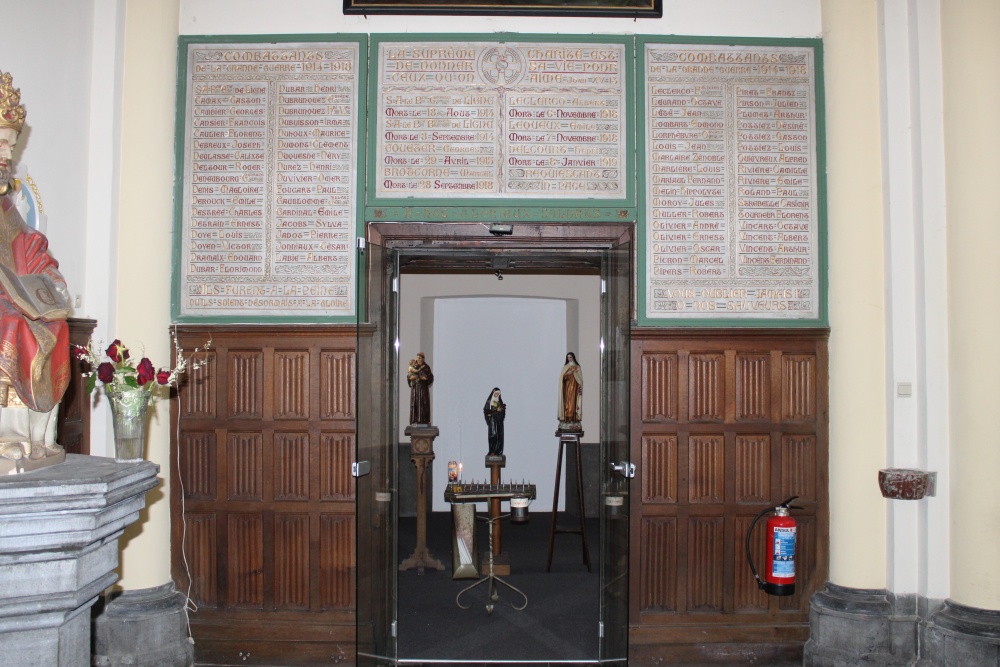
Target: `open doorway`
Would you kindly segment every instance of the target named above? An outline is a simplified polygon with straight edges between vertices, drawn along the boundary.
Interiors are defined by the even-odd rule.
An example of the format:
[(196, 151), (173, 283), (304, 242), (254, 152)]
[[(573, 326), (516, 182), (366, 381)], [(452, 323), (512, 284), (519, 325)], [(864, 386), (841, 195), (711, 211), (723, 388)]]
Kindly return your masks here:
[[(365, 261), (366, 317), (358, 327), (359, 366), (371, 371), (359, 375), (357, 459), (358, 664), (471, 662), (624, 662), (627, 656), (629, 519), (629, 342), (633, 287), (632, 223), (550, 224), (515, 224), (499, 237), (489, 225), (466, 223), (370, 223)], [(576, 586), (599, 612), (586, 612), (567, 642), (558, 639), (543, 648), (526, 641), (525, 629), (547, 630), (565, 626), (577, 606), (555, 593), (526, 601), (541, 608), (543, 599), (553, 605), (549, 618), (534, 621), (510, 607), (515, 628), (502, 634), (487, 608), (486, 593), (477, 611), (473, 592), (461, 609), (456, 600), (451, 575), (450, 518), (442, 512), (447, 527), (428, 530), (428, 546), (446, 566), (439, 586), (407, 593), (398, 565), (405, 556), (401, 534), (405, 520), (400, 511), (405, 489), (400, 474), (407, 462), (396, 446), (409, 410), (401, 406), (401, 377), (409, 356), (400, 352), (401, 287), (408, 273), (448, 275), (455, 279), (486, 272), (491, 279), (538, 276), (596, 276), (599, 284), (599, 379), (596, 393), (600, 403), (594, 443), (598, 452), (596, 498), (599, 540), (589, 543), (595, 578)], [(402, 617), (408, 597), (420, 601), (436, 594), (435, 611), (450, 609), (475, 623), (467, 629), (456, 618), (429, 623), (419, 608), (412, 615), (425, 626), (415, 628), (415, 638), (453, 637), (459, 648), (485, 637), (496, 639), (502, 649), (525, 648), (525, 652), (500, 654), (498, 645), (475, 645), (479, 653), (460, 655), (455, 652), (431, 654), (408, 643)], [(549, 460), (530, 476), (548, 482), (555, 472), (555, 435), (555, 414), (549, 424), (524, 439), (544, 438), (541, 447), (550, 451)], [(473, 354), (494, 350), (494, 364), (510, 364), (489, 333), (478, 332), (469, 347)], [(542, 564), (538, 555), (513, 553), (517, 528), (506, 526), (501, 530), (511, 536), (511, 577), (519, 562)], [(573, 342), (570, 325), (562, 325), (552, 349), (561, 348), (554, 363), (557, 367)], [(471, 466), (484, 451), (468, 456), (482, 436), (468, 437), (458, 434), (464, 464)], [(580, 545), (560, 536), (554, 553), (583, 561)], [(468, 409), (470, 430), (486, 393), (463, 388), (476, 398)], [(530, 526), (542, 529), (543, 540), (522, 539), (519, 545), (548, 544), (547, 522), (535, 519)], [(441, 317), (466, 323), (471, 316), (447, 312), (455, 303), (442, 300)], [(549, 294), (529, 295), (544, 312), (549, 302), (568, 299)], [(441, 493), (446, 480), (434, 480), (427, 493), (433, 498)], [(535, 506), (551, 512), (551, 500), (538, 495)], [(557, 370), (543, 383), (555, 394)], [(413, 577), (415, 585), (427, 585), (427, 570)], [(552, 573), (539, 566), (537, 576), (553, 583)], [(435, 533), (448, 541), (444, 547), (431, 542)], [(471, 307), (483, 307), (474, 289)], [(418, 352), (425, 341), (418, 339), (412, 353)], [(586, 595), (589, 586), (596, 586), (596, 595)], [(498, 598), (497, 610), (506, 603)]]
[[(405, 424), (410, 389), (405, 382), (407, 360), (424, 351), (433, 372), (432, 423), (441, 430), (435, 441), (427, 536), (429, 551), (445, 565), (444, 571), (408, 569), (398, 574), (398, 655), (401, 661), (597, 660), (599, 656), (599, 526), (600, 310), (600, 268), (568, 274), (518, 272), (514, 267), (498, 274), (489, 267), (462, 273), (409, 272), (400, 267), (399, 428)], [(442, 492), (451, 460), (461, 465), (461, 480), (486, 483), (491, 475), (485, 464), (488, 444), (483, 405), (494, 387), (500, 387), (506, 407), (503, 482), (530, 483), (537, 487), (527, 523), (501, 522), (503, 551), (510, 573), (502, 578), (527, 595), (527, 605), (516, 592), (500, 587), (498, 600), (488, 613), (485, 585), (461, 595), (462, 610), (455, 597), (489, 569), (481, 558), (476, 576), (453, 579), (452, 512)], [(578, 521), (574, 449), (561, 461), (560, 488), (556, 496), (558, 378), (569, 350), (578, 358), (584, 374), (583, 434), (580, 445), (585, 521)], [(403, 444), (398, 458), (400, 487), (399, 556), (402, 561), (413, 551), (416, 542), (415, 493), (407, 493), (416, 470)], [(486, 502), (476, 503), (478, 555), (487, 552)], [(556, 498), (559, 528), (584, 526), (586, 536), (569, 533), (551, 534), (551, 512)], [(547, 565), (550, 541), (553, 561)]]

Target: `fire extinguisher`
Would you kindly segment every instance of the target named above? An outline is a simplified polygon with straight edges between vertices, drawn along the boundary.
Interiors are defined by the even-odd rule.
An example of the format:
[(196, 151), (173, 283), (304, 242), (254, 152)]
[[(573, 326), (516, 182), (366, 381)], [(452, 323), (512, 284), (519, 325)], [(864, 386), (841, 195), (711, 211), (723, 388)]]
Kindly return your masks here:
[[(781, 596), (793, 595), (795, 591), (795, 553), (797, 528), (795, 519), (789, 515), (789, 509), (803, 509), (800, 507), (788, 505), (799, 496), (792, 496), (774, 508), (767, 508), (758, 513), (749, 526), (746, 537), (746, 552), (748, 563), (760, 589), (770, 595)], [(774, 516), (770, 517), (766, 524), (766, 567), (763, 580), (759, 576), (752, 557), (750, 544), (752, 531), (759, 519), (769, 512), (774, 512)]]

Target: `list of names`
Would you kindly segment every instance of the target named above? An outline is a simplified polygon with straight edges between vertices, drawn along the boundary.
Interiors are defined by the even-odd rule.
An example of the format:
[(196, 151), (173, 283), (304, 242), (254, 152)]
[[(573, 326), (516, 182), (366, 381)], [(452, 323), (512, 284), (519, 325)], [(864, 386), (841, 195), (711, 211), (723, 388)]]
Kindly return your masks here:
[(189, 45), (184, 161), (184, 202), (181, 239), (181, 316), (348, 316), (354, 314), (354, 239), (358, 139), (359, 47), (352, 43), (307, 43), (274, 45)]
[(818, 317), (819, 309), (815, 91), (813, 52), (809, 48), (647, 44), (645, 55), (645, 128), (646, 138), (647, 316), (653, 318), (755, 318), (806, 319)]
[(381, 43), (379, 57), (374, 189), (378, 198), (457, 198), (620, 199), (626, 195), (625, 151), (626, 147), (625, 50), (622, 44), (558, 43), (410, 43)]

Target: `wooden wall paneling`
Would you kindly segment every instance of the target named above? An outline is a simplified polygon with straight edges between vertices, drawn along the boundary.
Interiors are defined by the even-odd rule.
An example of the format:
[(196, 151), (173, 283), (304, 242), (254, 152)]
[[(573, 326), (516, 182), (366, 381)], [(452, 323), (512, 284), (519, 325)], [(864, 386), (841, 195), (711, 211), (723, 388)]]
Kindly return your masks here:
[(276, 609), (306, 609), (309, 605), (310, 577), (309, 516), (304, 513), (278, 512), (274, 518), (274, 564), (275, 580), (274, 605)]
[(323, 609), (336, 608), (351, 608), (354, 604), (355, 583), (354, 574), (356, 553), (354, 548), (355, 538), (355, 524), (353, 515), (343, 515), (323, 514), (321, 518), (320, 542), (322, 554), (320, 584), (320, 604)]
[(678, 499), (678, 478), (677, 459), (678, 439), (676, 434), (657, 434), (641, 438), (642, 447), (641, 466), (643, 473), (640, 478), (642, 503), (676, 503)]
[(217, 472), (216, 461), (216, 434), (212, 432), (187, 431), (181, 436), (179, 445), (185, 454), (181, 457), (181, 468), (179, 478), (185, 500), (216, 500), (216, 489)]
[(672, 517), (652, 517), (643, 520), (640, 538), (640, 548), (642, 568), (638, 578), (643, 582), (639, 607), (644, 611), (663, 611), (674, 612), (678, 610), (676, 561), (677, 547), (677, 520)]
[(782, 354), (782, 421), (799, 421), (812, 420), (816, 418), (817, 371), (815, 355), (805, 354)]
[[(633, 503), (632, 541), (633, 595), (638, 595), (630, 619), (630, 664), (687, 663), (729, 663), (736, 652), (748, 661), (799, 660), (808, 634), (808, 598), (827, 578), (828, 531), (826, 330), (747, 330), (638, 329), (633, 331), (633, 396), (641, 396), (640, 406), (633, 406), (633, 459), (638, 461), (639, 495)], [(747, 528), (757, 512), (794, 494), (802, 496), (803, 509), (793, 511), (800, 524), (797, 594), (788, 598), (773, 598), (760, 591), (746, 562), (744, 544)], [(668, 417), (663, 386), (670, 360), (677, 359), (677, 416)], [(764, 523), (758, 523), (751, 541), (759, 570), (763, 568)], [(676, 467), (676, 495), (670, 477), (663, 471)]]
[(309, 500), (310, 480), (309, 470), (310, 450), (310, 436), (308, 432), (276, 432), (273, 436), (273, 469), (274, 473), (273, 490), (273, 500), (278, 501), (305, 501)]
[(699, 503), (722, 504), (725, 499), (725, 440), (723, 434), (692, 434), (688, 439), (688, 502), (692, 504)]
[(355, 419), (355, 390), (356, 356), (352, 351), (334, 350), (322, 350), (320, 358), (320, 390), (321, 412), (320, 417), (325, 420), (332, 419)]
[(228, 369), (227, 398), (228, 416), (232, 418), (263, 419), (264, 375), (264, 355), (262, 350), (230, 350), (228, 356)]
[(185, 552), (191, 575), (191, 595), (198, 607), (217, 607), (218, 596), (217, 547), (216, 539), (217, 535), (216, 518), (215, 513), (189, 513), (187, 520), (187, 538), (185, 542)]
[(263, 518), (260, 512), (229, 513), (227, 518), (228, 550), (226, 555), (228, 566), (227, 588), (229, 595), (228, 604), (235, 607), (263, 608), (263, 581), (264, 541)]
[(309, 350), (275, 350), (273, 354), (274, 374), (274, 383), (267, 388), (273, 391), (274, 400), (273, 418), (277, 420), (290, 419), (308, 419), (310, 404), (309, 388), (310, 370)]
[(210, 337), (213, 341), (207, 365), (187, 375), (171, 405), (171, 419), (178, 435), (171, 444), (173, 472), (183, 483), (171, 487), (173, 575), (182, 590), (189, 578), (199, 609), (191, 614), (197, 664), (235, 664), (249, 655), (253, 664), (276, 664), (287, 660), (289, 642), (294, 642), (296, 664), (326, 664), (353, 660), (355, 585), (354, 479), (349, 475), (354, 446), (355, 328), (338, 326), (279, 326), (179, 325), (177, 334), (184, 350), (202, 346)]
[(762, 353), (735, 354), (736, 366), (736, 397), (735, 404), (737, 421), (765, 421), (771, 418), (771, 372), (770, 355)]
[(643, 421), (676, 421), (678, 417), (678, 358), (676, 354), (650, 354), (641, 356), (642, 366), (642, 385), (641, 401)]
[(735, 471), (736, 475), (735, 496), (736, 503), (766, 504), (771, 498), (770, 487), (771, 475), (770, 434), (748, 434), (736, 434)]
[[(69, 453), (90, 455), (90, 429), (92, 396), (86, 390), (86, 381), (82, 375), (82, 363), (74, 354), (70, 354), (70, 381), (59, 405), (56, 430), (58, 443)], [(71, 346), (86, 346), (98, 322), (94, 319), (76, 318), (68, 318), (69, 342)]]
[(688, 373), (688, 392), (689, 419), (693, 422), (709, 421), (714, 422), (724, 421), (726, 384), (725, 379), (726, 364), (724, 354), (718, 353), (694, 353), (689, 356)]
[(186, 420), (203, 419), (213, 419), (217, 417), (218, 394), (219, 388), (217, 380), (219, 376), (217, 368), (218, 360), (218, 350), (211, 349), (199, 355), (202, 362), (198, 368), (189, 367), (186, 373), (179, 378), (179, 404), (182, 418)]

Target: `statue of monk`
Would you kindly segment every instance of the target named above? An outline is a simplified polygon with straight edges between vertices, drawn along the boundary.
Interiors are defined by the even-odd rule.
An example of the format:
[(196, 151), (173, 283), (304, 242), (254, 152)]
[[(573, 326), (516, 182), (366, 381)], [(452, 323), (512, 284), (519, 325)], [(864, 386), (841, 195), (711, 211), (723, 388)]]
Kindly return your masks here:
[(407, 381), (411, 389), (410, 418), (410, 424), (431, 424), (430, 387), (434, 379), (430, 366), (426, 363), (424, 354), (421, 352), (416, 355), (416, 358), (410, 361), (407, 371)]
[(13, 182), (12, 153), (24, 125), (25, 111), (20, 102), (20, 91), (13, 88), (11, 74), (0, 72), (0, 474), (30, 470), (64, 460), (65, 452), (55, 441), (55, 412), (68, 385), (70, 373), (70, 347), (66, 318), (70, 311), (69, 294), (55, 259), (50, 256), (46, 237), (26, 224), (17, 206), (19, 193)]

